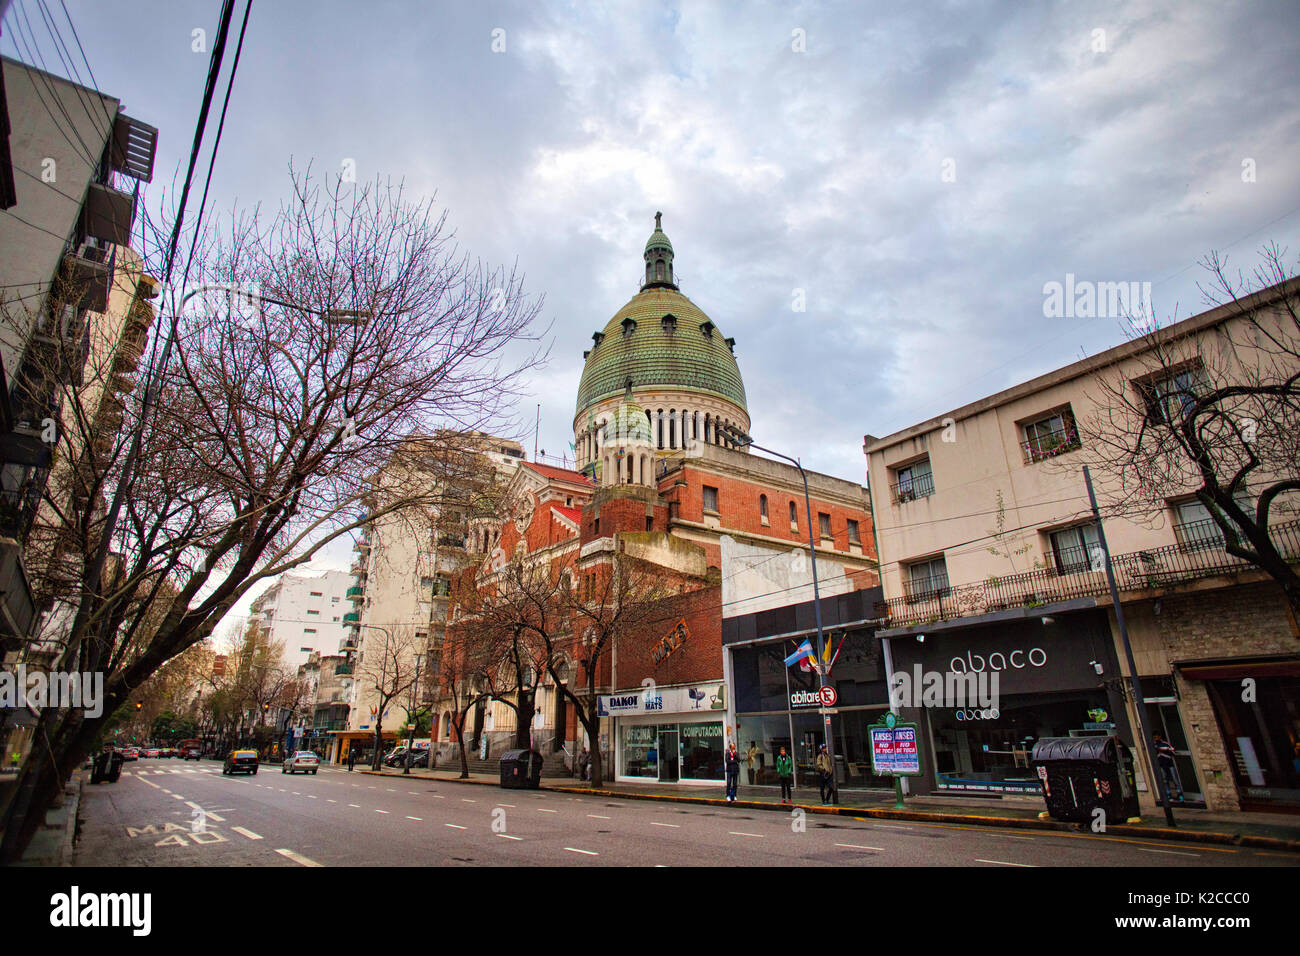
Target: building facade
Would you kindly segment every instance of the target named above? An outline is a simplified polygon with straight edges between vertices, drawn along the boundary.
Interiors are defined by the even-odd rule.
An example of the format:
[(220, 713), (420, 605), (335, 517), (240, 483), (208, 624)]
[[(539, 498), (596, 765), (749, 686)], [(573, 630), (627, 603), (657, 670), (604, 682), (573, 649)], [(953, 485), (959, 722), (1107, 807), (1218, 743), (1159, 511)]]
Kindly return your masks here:
[[(1300, 809), (1300, 632), (1283, 590), (1255, 564), (1229, 551), (1227, 534), (1240, 541), (1229, 513), (1197, 496), (1197, 475), (1147, 466), (1119, 473), (1113, 449), (1203, 407), (1218, 390), (1258, 383), (1263, 369), (1276, 369), (1283, 379), (1300, 371), (1292, 306), (1300, 286), (1294, 280), (1239, 304), (1227, 304), (886, 437), (864, 439), (882, 566), (881, 638), (892, 675), (998, 673), (1001, 697), (996, 707), (962, 702), (903, 711), (923, 722), (930, 774), (920, 785), (934, 789), (1038, 792), (1038, 782), (1028, 757), (1036, 738), (1114, 732), (1139, 753), (1139, 790), (1148, 805), (1153, 800), (1152, 763), (1135, 731), (1138, 706), (1149, 730), (1161, 734), (1176, 750), (1176, 784), (1186, 802), (1215, 808)], [(1233, 494), (1244, 515), (1255, 516), (1265, 489), (1279, 487), (1267, 516), (1267, 537), (1292, 568), (1300, 557), (1300, 531), (1294, 491), (1284, 490), (1297, 465), (1284, 454), (1249, 474)], [(1126, 657), (1083, 471), (1089, 462), (1143, 698), (1135, 703), (1128, 691)]]
[(339, 653), (339, 645), (347, 635), (347, 626), (343, 619), (349, 608), (347, 592), (352, 583), (351, 575), (341, 571), (327, 571), (312, 575), (284, 574), (252, 602), (249, 622), (256, 622), (266, 629), (272, 642), (284, 642), (284, 663), (294, 668), (305, 665), (314, 653), (319, 657)]

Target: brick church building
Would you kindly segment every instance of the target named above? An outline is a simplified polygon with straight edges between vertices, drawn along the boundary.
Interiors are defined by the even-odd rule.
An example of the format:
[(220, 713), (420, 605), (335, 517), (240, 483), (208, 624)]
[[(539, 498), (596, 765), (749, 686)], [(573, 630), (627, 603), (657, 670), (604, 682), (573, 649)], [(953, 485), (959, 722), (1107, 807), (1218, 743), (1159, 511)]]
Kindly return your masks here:
[[(662, 628), (637, 641), (622, 641), (598, 662), (600, 741), (589, 741), (571, 706), (546, 675), (539, 678), (532, 740), (540, 750), (571, 754), (598, 743), (608, 778), (675, 783), (721, 783), (723, 747), (736, 736), (737, 719), (724, 665), (723, 617), (795, 605), (813, 599), (808, 533), (813, 534), (821, 596), (844, 595), (879, 583), (867, 489), (855, 482), (807, 472), (811, 514), (799, 468), (751, 452), (728, 437), (728, 425), (747, 434), (752, 424), (735, 345), (703, 310), (682, 293), (674, 281), (674, 252), (656, 213), (654, 231), (643, 249), (644, 277), (640, 290), (594, 334), (578, 387), (573, 423), (577, 461), (574, 471), (526, 461), (513, 475), (496, 514), (471, 519), (467, 546), (477, 564), (470, 579), (482, 583), (516, 557), (565, 570), (577, 581), (606, 572), (614, 554), (622, 554), (670, 583), (675, 595), (662, 603)], [(511, 708), (487, 700), (473, 717), (465, 742), (490, 758), (513, 744), (515, 729)], [(571, 666), (566, 679), (585, 686), (587, 677)]]

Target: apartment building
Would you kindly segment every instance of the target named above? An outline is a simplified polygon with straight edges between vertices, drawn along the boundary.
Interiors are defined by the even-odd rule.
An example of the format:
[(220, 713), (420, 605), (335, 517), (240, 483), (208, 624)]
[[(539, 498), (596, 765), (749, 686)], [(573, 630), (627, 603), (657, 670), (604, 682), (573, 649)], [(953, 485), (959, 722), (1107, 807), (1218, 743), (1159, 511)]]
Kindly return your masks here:
[(348, 632), (344, 617), (348, 609), (347, 591), (351, 584), (351, 574), (341, 571), (328, 571), (313, 575), (284, 574), (252, 602), (249, 620), (261, 623), (267, 630), (272, 642), (283, 642), (285, 664), (295, 668), (307, 663), (312, 654), (327, 656), (337, 653)]
[[(1200, 413), (1198, 400), (1226, 384), (1257, 385), (1273, 374), (1281, 383), (1300, 370), (1295, 305), (1300, 286), (1294, 279), (1257, 294), (1244, 309), (1231, 302), (882, 438), (864, 437), (883, 588), (881, 640), (893, 687), (920, 674), (998, 673), (1000, 695), (995, 707), (962, 701), (903, 709), (922, 726), (928, 773), (921, 789), (1038, 793), (1030, 752), (1039, 737), (1113, 732), (1133, 746), (1136, 711), (1126, 680), (1127, 664), (1082, 467), (1089, 464), (1141, 687), (1144, 721), (1177, 748), (1177, 783), (1185, 802), (1211, 808), (1300, 809), (1300, 631), (1281, 587), (1257, 566), (1231, 553), (1211, 506), (1234, 528), (1229, 511), (1198, 498), (1196, 472), (1174, 466), (1174, 445), (1145, 460), (1116, 454), (1123, 444)], [(1294, 492), (1282, 490), (1267, 515), (1267, 537), (1292, 568), (1300, 557), (1300, 528)], [(1285, 452), (1250, 472), (1233, 499), (1252, 517), (1264, 491), (1297, 476)], [(1137, 741), (1139, 791), (1148, 806), (1154, 800), (1149, 756)], [(1286, 423), (1253, 422), (1258, 425), (1285, 442)], [(1250, 408), (1237, 419), (1231, 399), (1222, 419), (1250, 425)]]

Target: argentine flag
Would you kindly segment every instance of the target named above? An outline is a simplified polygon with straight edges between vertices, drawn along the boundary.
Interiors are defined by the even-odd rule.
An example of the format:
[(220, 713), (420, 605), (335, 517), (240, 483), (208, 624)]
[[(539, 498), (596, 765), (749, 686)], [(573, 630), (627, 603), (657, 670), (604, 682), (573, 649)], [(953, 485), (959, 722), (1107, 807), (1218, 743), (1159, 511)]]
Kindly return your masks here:
[(784, 659), (785, 666), (789, 667), (800, 661), (813, 655), (814, 651), (809, 641), (805, 640), (794, 653)]

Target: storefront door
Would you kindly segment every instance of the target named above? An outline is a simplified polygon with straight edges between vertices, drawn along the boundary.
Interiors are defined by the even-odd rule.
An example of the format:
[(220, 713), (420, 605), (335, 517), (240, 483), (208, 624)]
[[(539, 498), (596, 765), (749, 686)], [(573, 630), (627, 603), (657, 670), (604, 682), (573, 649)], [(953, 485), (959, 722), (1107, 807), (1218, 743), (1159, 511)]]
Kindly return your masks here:
[(1175, 748), (1175, 773), (1182, 788), (1185, 802), (1200, 803), (1204, 800), (1184, 731), (1176, 701), (1154, 700), (1147, 698), (1148, 719), (1152, 732), (1158, 733)]
[(675, 730), (663, 730), (658, 733), (659, 769), (658, 781), (674, 783), (679, 781), (679, 732)]

